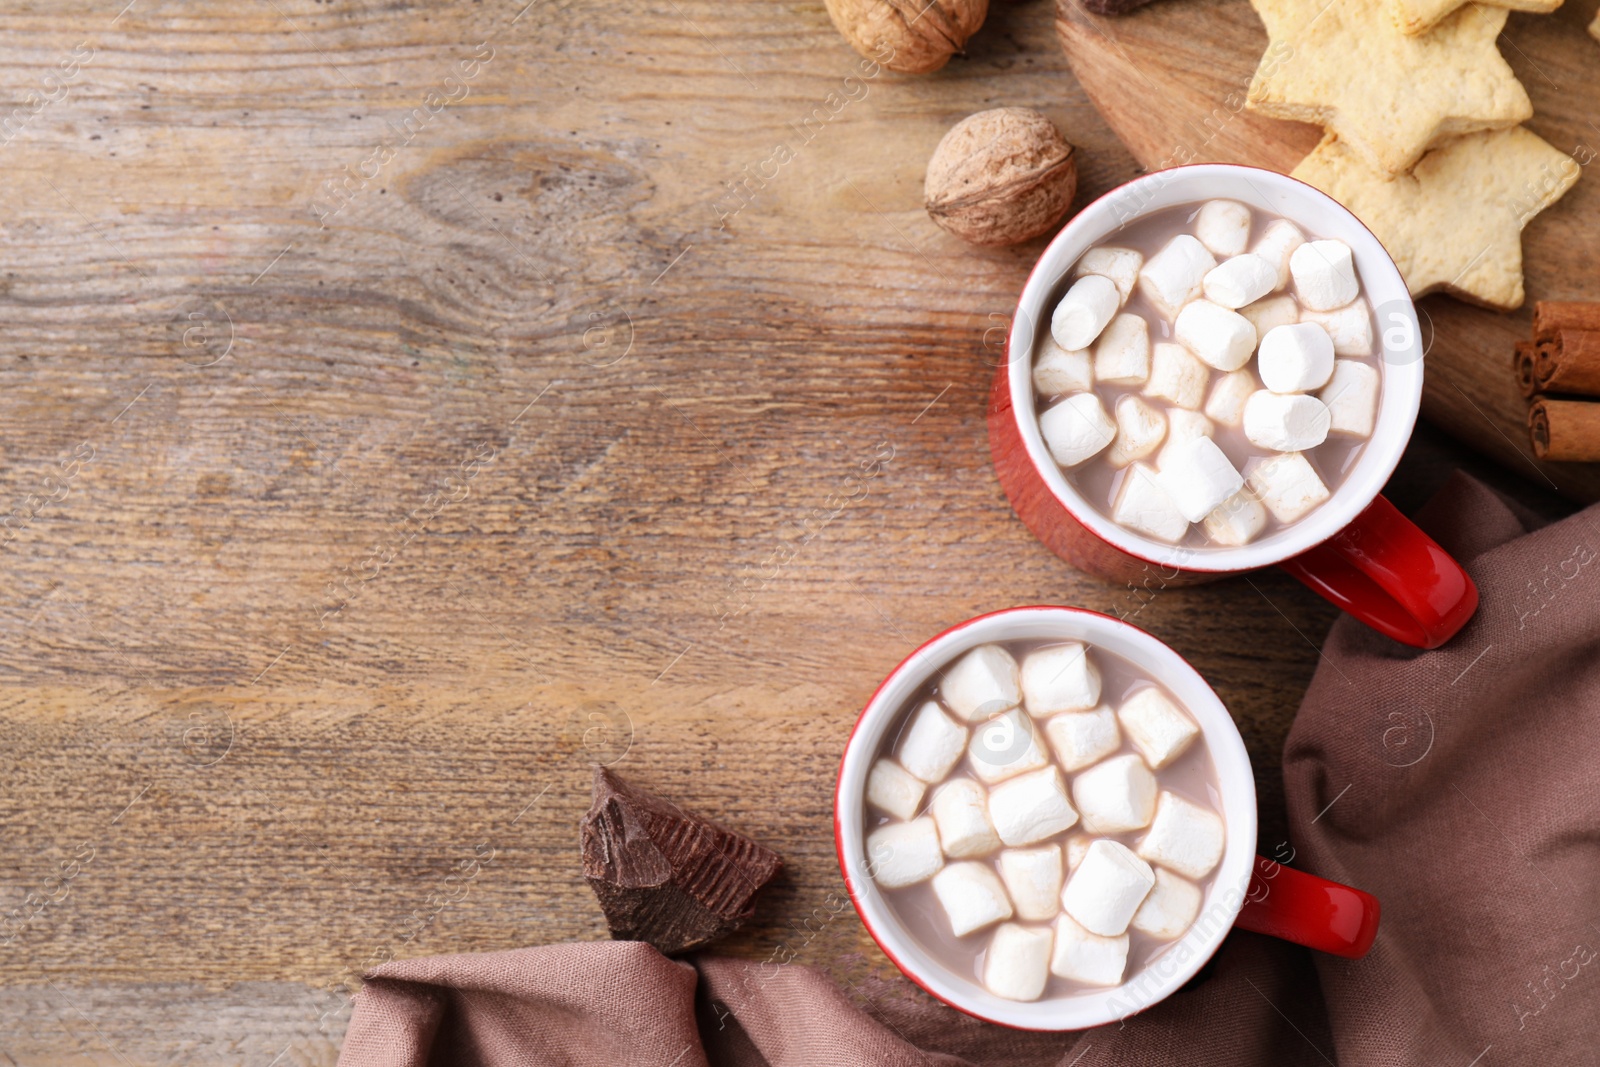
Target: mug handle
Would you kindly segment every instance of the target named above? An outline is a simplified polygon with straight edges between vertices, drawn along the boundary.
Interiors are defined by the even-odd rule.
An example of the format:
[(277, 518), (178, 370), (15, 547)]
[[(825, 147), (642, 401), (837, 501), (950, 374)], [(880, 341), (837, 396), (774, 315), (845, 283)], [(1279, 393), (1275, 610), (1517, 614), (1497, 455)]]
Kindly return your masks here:
[(1374, 629), (1402, 643), (1418, 648), (1435, 649), (1453, 637), (1475, 613), (1479, 597), (1474, 582), (1457, 562), (1382, 496), (1378, 496), (1348, 527), (1306, 552), (1278, 565), (1334, 605)]
[(1381, 909), (1378, 899), (1365, 892), (1294, 869), (1257, 855), (1245, 902), (1234, 924), (1239, 928), (1260, 933), (1344, 958), (1360, 958), (1370, 950), (1377, 933)]

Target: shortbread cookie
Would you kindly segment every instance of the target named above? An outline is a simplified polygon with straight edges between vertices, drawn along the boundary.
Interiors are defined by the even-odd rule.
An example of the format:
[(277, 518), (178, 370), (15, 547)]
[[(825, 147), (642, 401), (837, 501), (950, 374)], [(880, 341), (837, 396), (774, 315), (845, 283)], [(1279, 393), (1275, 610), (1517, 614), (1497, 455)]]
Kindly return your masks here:
[(1397, 32), (1385, 0), (1251, 0), (1272, 39), (1250, 85), (1247, 101), (1250, 108), (1271, 117), (1321, 124), (1366, 158), (1372, 168), (1391, 174), (1406, 173), (1435, 141), (1461, 134), (1516, 126), (1533, 114), (1529, 97), (1495, 47), (1508, 11), (1472, 3), (1445, 18), (1428, 34), (1411, 38)]
[[(1397, 27), (1405, 34), (1414, 35), (1426, 32), (1446, 17), (1466, 4), (1470, 0), (1393, 0), (1391, 14)], [(1484, 5), (1534, 13), (1549, 13), (1560, 7), (1562, 0), (1480, 0)]]
[(1600, 41), (1600, 13), (1597, 13), (1596, 17), (1590, 24), (1587, 31), (1598, 41)]
[(1376, 171), (1337, 135), (1330, 134), (1297, 167), (1292, 175), (1324, 191), (1345, 205), (1375, 233), (1398, 266), (1414, 297), (1442, 290), (1501, 311), (1519, 307), (1524, 298), (1520, 233), (1527, 221), (1561, 197), (1579, 177), (1580, 164), (1526, 129), (1514, 129), (1474, 133), (1446, 142), (1424, 155), (1410, 174), (1391, 178)]

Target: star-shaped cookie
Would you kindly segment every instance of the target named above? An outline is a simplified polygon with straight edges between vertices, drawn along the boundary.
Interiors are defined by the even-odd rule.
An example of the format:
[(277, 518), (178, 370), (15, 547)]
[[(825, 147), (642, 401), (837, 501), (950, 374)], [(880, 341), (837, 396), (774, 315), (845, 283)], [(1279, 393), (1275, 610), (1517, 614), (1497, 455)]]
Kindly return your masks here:
[[(1396, 25), (1404, 34), (1413, 35), (1424, 33), (1450, 14), (1466, 4), (1470, 0), (1393, 0), (1390, 11)], [(1560, 7), (1562, 0), (1479, 0), (1486, 5), (1533, 13), (1549, 13)]]
[(1272, 39), (1249, 87), (1247, 106), (1268, 116), (1320, 124), (1362, 154), (1374, 168), (1395, 175), (1409, 170), (1435, 140), (1476, 131), (1513, 127), (1532, 115), (1527, 94), (1497, 50), (1495, 43), (1509, 12), (1472, 3), (1443, 19), (1430, 33), (1413, 37), (1398, 33), (1388, 9), (1389, 0), (1251, 0)]
[(1501, 311), (1519, 307), (1524, 299), (1520, 232), (1527, 221), (1561, 197), (1579, 178), (1580, 164), (1526, 129), (1512, 129), (1468, 134), (1442, 144), (1422, 157), (1411, 173), (1392, 178), (1376, 171), (1340, 137), (1330, 133), (1291, 175), (1326, 192), (1349, 208), (1380, 239), (1400, 270), (1413, 297), (1441, 290)]

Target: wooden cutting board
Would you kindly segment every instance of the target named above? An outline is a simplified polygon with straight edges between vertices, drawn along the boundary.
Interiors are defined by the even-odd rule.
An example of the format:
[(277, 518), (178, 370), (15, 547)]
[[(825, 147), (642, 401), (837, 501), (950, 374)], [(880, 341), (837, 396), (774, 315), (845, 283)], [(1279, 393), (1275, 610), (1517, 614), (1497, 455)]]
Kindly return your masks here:
[[(1320, 140), (1320, 127), (1260, 117), (1242, 107), (1251, 77), (1269, 38), (1247, 0), (1160, 0), (1126, 17), (1102, 18), (1083, 11), (1076, 0), (1058, 0), (1057, 29), (1071, 67), (1103, 116), (1140, 163), (1152, 169), (1188, 162), (1234, 162), (1289, 172)], [(1586, 173), (1561, 201), (1529, 222), (1523, 236), (1527, 300), (1519, 311), (1501, 314), (1437, 294), (1418, 302), (1425, 330), (1432, 329), (1422, 415), (1514, 471), (1584, 503), (1600, 498), (1600, 464), (1542, 464), (1533, 458), (1525, 427), (1525, 405), (1508, 368), (1514, 341), (1528, 337), (1535, 299), (1600, 299), (1594, 252), (1600, 248), (1600, 179)], [(1596, 12), (1594, 0), (1572, 0), (1552, 15), (1511, 14), (1499, 48), (1528, 91), (1536, 113), (1526, 126), (1560, 149), (1585, 160), (1600, 143), (1600, 44), (1584, 31)]]

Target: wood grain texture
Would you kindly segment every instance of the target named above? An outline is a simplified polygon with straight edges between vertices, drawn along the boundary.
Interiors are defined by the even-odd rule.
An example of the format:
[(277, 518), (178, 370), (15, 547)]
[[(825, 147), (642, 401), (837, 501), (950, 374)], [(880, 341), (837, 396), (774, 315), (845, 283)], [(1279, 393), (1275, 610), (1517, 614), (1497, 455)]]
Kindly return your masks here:
[[(386, 958), (605, 937), (602, 915), (580, 874), (577, 835), (593, 759), (776, 848), (787, 866), (729, 952), (822, 965), (865, 1002), (894, 971), (836, 899), (830, 795), (843, 739), (880, 677), (929, 634), (1005, 605), (1063, 602), (1126, 614), (1191, 657), (1233, 710), (1255, 763), (1265, 848), (1285, 838), (1278, 753), (1333, 611), (1275, 571), (1202, 589), (1140, 592), (1087, 580), (1042, 550), (1012, 516), (990, 470), (982, 411), (1006, 317), (1041, 245), (977, 252), (938, 231), (921, 210), (921, 165), (954, 120), (999, 103), (1041, 107), (1079, 147), (1082, 202), (1138, 171), (1066, 71), (1047, 3), (998, 4), (966, 56), (931, 78), (864, 78), (819, 5), (341, 4), (264, 0), (190, 5), (9, 4), (0, 16), (0, 82), (19, 107), (81, 43), (94, 50), (60, 94), (8, 132), (0, 289), (0, 498), (7, 502), (0, 601), (0, 1052), (17, 1064), (332, 1064), (361, 969)], [(1423, 438), (1397, 477), (1401, 504), (1417, 505), (1461, 456)], [(779, 142), (796, 148), (792, 162), (758, 176)], [(859, 464), (889, 448), (894, 457), (863, 483)], [(491, 47), (465, 82), (460, 63)], [(467, 87), (433, 114), (426, 101)]]
[[(1139, 163), (1151, 169), (1191, 162), (1235, 162), (1290, 172), (1321, 138), (1319, 127), (1266, 118), (1244, 108), (1253, 73), (1269, 39), (1247, 0), (1164, 0), (1117, 19), (1090, 15), (1074, 0), (1058, 0), (1058, 35), (1077, 78)], [(1562, 200), (1533, 219), (1522, 232), (1527, 300), (1518, 312), (1498, 313), (1439, 295), (1417, 302), (1430, 343), (1422, 415), (1470, 447), (1493, 458), (1521, 476), (1584, 503), (1600, 498), (1600, 466), (1536, 461), (1526, 431), (1526, 406), (1509, 368), (1515, 341), (1528, 339), (1534, 300), (1594, 298), (1593, 250), (1600, 241), (1600, 185), (1586, 172)], [(1525, 126), (1584, 164), (1600, 152), (1600, 50), (1582, 28), (1594, 14), (1593, 2), (1570, 2), (1550, 16), (1513, 12), (1499, 40), (1500, 49), (1533, 100), (1534, 116)]]

